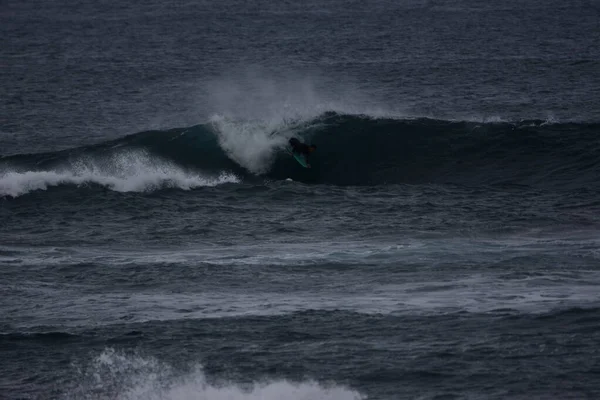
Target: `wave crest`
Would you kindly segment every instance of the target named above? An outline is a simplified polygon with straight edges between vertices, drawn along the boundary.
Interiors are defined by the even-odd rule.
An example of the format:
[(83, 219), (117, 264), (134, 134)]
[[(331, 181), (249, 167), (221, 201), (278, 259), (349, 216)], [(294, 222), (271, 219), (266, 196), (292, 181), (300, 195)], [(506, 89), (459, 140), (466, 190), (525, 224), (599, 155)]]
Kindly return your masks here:
[(239, 178), (233, 174), (223, 173), (213, 176), (203, 176), (197, 173), (187, 171), (173, 163), (161, 160), (144, 151), (128, 151), (124, 150), (103, 158), (85, 156), (71, 161), (55, 170), (27, 171), (7, 171), (0, 174), (0, 196), (6, 196), (17, 197), (35, 190), (45, 190), (52, 186), (96, 184), (117, 192), (147, 192), (165, 188), (176, 188), (187, 190), (200, 187), (239, 182)]

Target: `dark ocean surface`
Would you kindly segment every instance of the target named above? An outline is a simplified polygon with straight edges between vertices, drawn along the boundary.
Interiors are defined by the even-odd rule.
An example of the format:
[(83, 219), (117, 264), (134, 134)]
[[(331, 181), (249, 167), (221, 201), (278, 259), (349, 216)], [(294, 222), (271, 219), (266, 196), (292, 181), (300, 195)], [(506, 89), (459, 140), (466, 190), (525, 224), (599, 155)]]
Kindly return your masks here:
[[(433, 1), (188, 1), (154, 2), (4, 0), (0, 10), (0, 399), (239, 400), (464, 399), (600, 399), (600, 4), (596, 1)], [(291, 136), (319, 146), (304, 169), (284, 151)]]

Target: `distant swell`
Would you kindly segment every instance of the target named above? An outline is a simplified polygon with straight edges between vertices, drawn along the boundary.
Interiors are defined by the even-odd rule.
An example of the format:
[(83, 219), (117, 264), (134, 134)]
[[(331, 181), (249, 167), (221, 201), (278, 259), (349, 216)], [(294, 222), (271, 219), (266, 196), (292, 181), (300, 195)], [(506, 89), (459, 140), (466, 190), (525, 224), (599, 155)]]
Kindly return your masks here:
[[(566, 189), (598, 189), (600, 185), (600, 123), (560, 123), (548, 124), (541, 121), (524, 121), (517, 123), (456, 122), (427, 119), (397, 119), (326, 113), (309, 121), (289, 121), (278, 126), (267, 126), (255, 121), (228, 121), (219, 117), (207, 124), (161, 131), (140, 132), (114, 141), (52, 153), (16, 155), (0, 158), (0, 196), (18, 196), (32, 191), (58, 185), (98, 184), (116, 191), (149, 191), (165, 188), (189, 189), (226, 183), (270, 179), (282, 180), (289, 178), (300, 182), (341, 185), (359, 185), (445, 183), (474, 186), (487, 185), (522, 185), (545, 188)], [(282, 150), (291, 135), (316, 144), (318, 148), (311, 161), (313, 169), (302, 168)]]
[(45, 342), (54, 343), (71, 340), (77, 339), (79, 336), (71, 334), (65, 332), (51, 331), (52, 332), (30, 333), (18, 333), (0, 334), (0, 343), (14, 343), (24, 341), (40, 342), (45, 343)]

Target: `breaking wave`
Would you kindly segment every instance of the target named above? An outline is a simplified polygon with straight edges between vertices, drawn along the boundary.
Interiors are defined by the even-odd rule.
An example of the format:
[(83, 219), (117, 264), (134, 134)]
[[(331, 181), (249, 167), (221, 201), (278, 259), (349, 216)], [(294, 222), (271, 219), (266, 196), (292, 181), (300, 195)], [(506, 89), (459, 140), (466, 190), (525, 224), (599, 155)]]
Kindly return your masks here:
[(285, 398), (291, 400), (359, 400), (365, 398), (356, 391), (340, 386), (324, 386), (312, 381), (305, 381), (297, 383), (284, 380), (267, 381), (248, 384), (238, 384), (230, 382), (209, 383), (200, 365), (196, 366), (185, 372), (176, 370), (168, 364), (151, 357), (120, 353), (112, 349), (106, 349), (89, 365), (85, 365), (78, 369), (77, 380), (78, 386), (68, 390), (65, 399), (87, 399), (158, 400), (202, 399), (207, 400), (272, 400)]
[[(0, 196), (16, 196), (57, 185), (97, 184), (116, 191), (150, 191), (165, 188), (187, 189), (229, 183), (292, 179), (299, 182), (342, 185), (360, 185), (444, 183), (474, 186), (499, 185), (518, 185), (562, 189), (597, 189), (600, 184), (596, 177), (600, 174), (600, 123), (548, 123), (543, 121), (495, 122), (451, 121), (428, 119), (400, 119), (326, 112), (315, 118), (283, 120), (275, 124), (216, 116), (205, 124), (162, 131), (141, 132), (112, 141), (58, 152), (14, 155), (0, 158)], [(312, 169), (303, 169), (284, 151), (288, 139), (293, 136), (318, 145), (318, 150), (311, 158)]]
[(175, 188), (188, 190), (200, 187), (239, 182), (239, 177), (223, 172), (219, 174), (204, 174), (184, 169), (173, 162), (169, 162), (153, 156), (146, 151), (137, 149), (129, 151), (119, 151), (103, 156), (84, 155), (68, 161), (60, 162), (56, 167), (45, 169), (6, 168), (0, 174), (0, 196), (7, 196), (16, 197), (37, 190), (45, 190), (52, 186), (67, 185), (99, 185), (113, 191), (124, 192), (147, 192), (167, 188)]

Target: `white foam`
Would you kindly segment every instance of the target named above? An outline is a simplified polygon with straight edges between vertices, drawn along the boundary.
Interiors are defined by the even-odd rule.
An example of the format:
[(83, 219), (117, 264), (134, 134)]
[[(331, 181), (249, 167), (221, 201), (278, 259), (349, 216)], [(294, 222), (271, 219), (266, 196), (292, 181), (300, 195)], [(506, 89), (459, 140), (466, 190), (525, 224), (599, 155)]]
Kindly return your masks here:
[(83, 376), (76, 376), (79, 386), (66, 395), (65, 399), (103, 399), (108, 398), (122, 400), (254, 400), (356, 400), (365, 398), (359, 392), (340, 386), (324, 386), (314, 381), (307, 381), (296, 383), (284, 380), (259, 382), (249, 385), (241, 385), (231, 382), (209, 383), (200, 365), (196, 365), (186, 372), (177, 371), (168, 364), (151, 357), (124, 354), (106, 348), (90, 365), (80, 367), (77, 372)]
[(48, 187), (69, 184), (73, 185), (98, 184), (119, 192), (143, 192), (152, 191), (163, 188), (177, 188), (185, 190), (206, 186), (213, 186), (225, 183), (236, 183), (240, 180), (233, 174), (223, 173), (217, 176), (203, 176), (194, 172), (189, 172), (171, 163), (154, 157), (143, 151), (125, 151), (102, 158), (79, 158), (69, 164), (55, 170), (37, 171), (6, 171), (0, 174), (0, 196), (6, 196), (17, 197), (35, 190), (46, 190)]
[(267, 172), (277, 151), (285, 146), (287, 139), (287, 135), (276, 135), (271, 133), (283, 129), (284, 123), (275, 121), (238, 121), (226, 118), (219, 115), (215, 115), (210, 119), (217, 131), (220, 145), (230, 158), (249, 171), (253, 173), (259, 174)]

